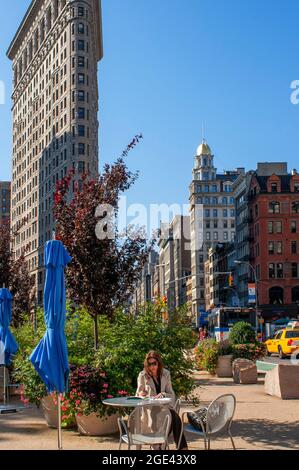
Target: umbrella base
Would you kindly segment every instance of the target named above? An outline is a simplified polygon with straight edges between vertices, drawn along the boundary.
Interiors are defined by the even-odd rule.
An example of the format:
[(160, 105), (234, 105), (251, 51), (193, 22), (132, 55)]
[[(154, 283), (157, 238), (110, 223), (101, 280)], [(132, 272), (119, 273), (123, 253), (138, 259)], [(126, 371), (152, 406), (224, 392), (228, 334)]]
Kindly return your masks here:
[(19, 410), (15, 407), (10, 405), (0, 405), (0, 415), (5, 414), (15, 413)]

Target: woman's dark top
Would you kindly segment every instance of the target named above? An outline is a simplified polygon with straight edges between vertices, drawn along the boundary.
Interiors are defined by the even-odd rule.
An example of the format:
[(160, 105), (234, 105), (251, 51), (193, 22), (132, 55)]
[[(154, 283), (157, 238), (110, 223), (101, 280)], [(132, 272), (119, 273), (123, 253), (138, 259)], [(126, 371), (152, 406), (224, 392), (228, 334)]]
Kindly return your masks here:
[(153, 377), (153, 379), (155, 386), (157, 395), (161, 393), (161, 379), (160, 375), (157, 379)]

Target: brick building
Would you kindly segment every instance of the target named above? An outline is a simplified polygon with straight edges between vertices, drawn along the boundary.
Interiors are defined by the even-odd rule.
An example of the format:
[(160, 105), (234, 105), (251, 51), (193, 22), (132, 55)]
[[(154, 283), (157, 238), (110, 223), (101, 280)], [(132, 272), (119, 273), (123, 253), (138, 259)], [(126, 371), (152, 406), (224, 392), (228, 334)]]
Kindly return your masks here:
[(269, 322), (278, 318), (290, 318), (299, 317), (299, 174), (294, 170), (288, 174), (287, 163), (259, 163), (257, 171), (252, 174), (249, 195), (249, 219), (250, 261), (255, 269), (258, 281), (257, 285), (258, 297), (258, 309), (264, 321)]

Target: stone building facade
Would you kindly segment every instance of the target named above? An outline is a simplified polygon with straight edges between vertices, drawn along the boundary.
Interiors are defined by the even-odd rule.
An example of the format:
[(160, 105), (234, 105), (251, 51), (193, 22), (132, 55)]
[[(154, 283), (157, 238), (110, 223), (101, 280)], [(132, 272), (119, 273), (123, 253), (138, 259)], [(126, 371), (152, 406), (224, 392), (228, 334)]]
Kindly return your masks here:
[(53, 215), (53, 196), (57, 181), (66, 175), (70, 169), (74, 170), (76, 180), (80, 183), (80, 176), (84, 171), (94, 176), (98, 175), (98, 91), (97, 66), (103, 55), (102, 40), (101, 5), (100, 0), (33, 0), (30, 5), (9, 47), (7, 54), (12, 61), (13, 77), (12, 111), (13, 117), (12, 207), (11, 220), (13, 229), (24, 223), (18, 236), (14, 241), (14, 249), (18, 257), (27, 246), (26, 259), (31, 273), (35, 277), (39, 301), (41, 301), (44, 281), (43, 252), (46, 241), (52, 238), (55, 222)]
[(219, 174), (214, 165), (214, 157), (208, 144), (204, 139), (197, 149), (193, 171), (193, 175), (192, 182), (190, 186), (190, 210), (191, 242), (192, 248), (191, 261), (193, 286), (192, 291), (192, 306), (193, 316), (196, 317), (200, 312), (205, 310), (205, 268), (204, 264), (208, 257), (208, 251), (220, 243), (227, 243), (235, 239), (235, 205), (232, 185), (239, 175), (245, 172), (244, 168), (238, 168), (232, 171), (225, 171)]

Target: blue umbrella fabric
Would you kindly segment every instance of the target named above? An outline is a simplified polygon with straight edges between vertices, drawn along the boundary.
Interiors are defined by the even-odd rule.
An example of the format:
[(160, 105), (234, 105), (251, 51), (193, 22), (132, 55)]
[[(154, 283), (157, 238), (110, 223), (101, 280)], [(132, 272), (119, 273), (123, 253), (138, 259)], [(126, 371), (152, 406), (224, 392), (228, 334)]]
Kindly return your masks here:
[(44, 308), (45, 314), (46, 332), (43, 338), (32, 353), (30, 359), (36, 370), (45, 384), (49, 393), (55, 392), (64, 393), (67, 389), (69, 371), (68, 356), (66, 340), (64, 329), (65, 325), (66, 311), (66, 295), (64, 269), (72, 259), (62, 243), (57, 240), (48, 241), (45, 248), (45, 258), (46, 276), (44, 292)]
[(8, 289), (2, 288), (4, 289), (0, 289), (0, 340), (4, 345), (4, 364), (6, 367), (10, 365), (14, 356), (18, 350), (18, 346), (16, 341), (14, 337), (9, 328), (10, 323), (12, 318), (12, 307), (13, 297)]

